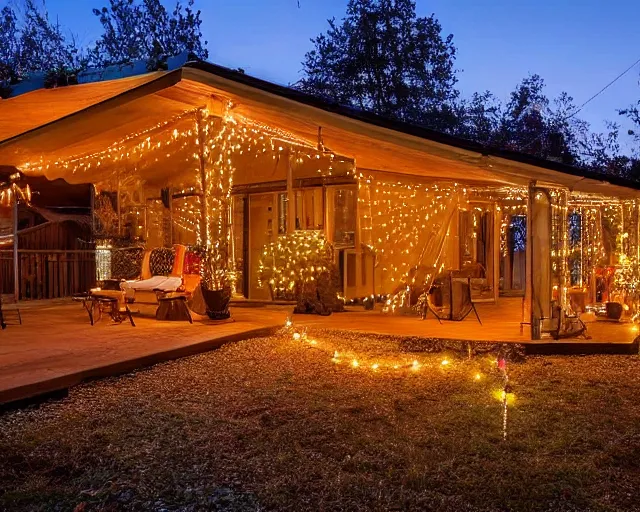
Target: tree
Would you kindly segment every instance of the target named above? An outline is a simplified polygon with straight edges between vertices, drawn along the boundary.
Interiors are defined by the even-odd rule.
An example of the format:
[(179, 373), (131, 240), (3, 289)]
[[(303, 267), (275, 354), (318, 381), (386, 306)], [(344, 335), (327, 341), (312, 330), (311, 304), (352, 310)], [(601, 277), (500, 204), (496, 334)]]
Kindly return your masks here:
[(576, 142), (573, 127), (572, 117), (576, 110), (571, 97), (564, 92), (551, 103), (544, 93), (544, 80), (538, 75), (531, 75), (521, 81), (513, 92), (503, 112), (499, 130), (495, 138), (495, 144), (502, 148), (534, 155), (542, 158), (555, 160), (572, 165), (578, 163), (575, 146)]
[(474, 93), (470, 100), (460, 102), (458, 116), (459, 122), (455, 134), (461, 137), (478, 142), (487, 146), (491, 146), (495, 145), (502, 117), (502, 106), (499, 100), (489, 91), (481, 93)]
[(6, 6), (0, 12), (0, 97), (6, 97), (10, 91), (10, 86), (18, 81), (21, 76), (20, 63), (19, 33), (17, 25), (17, 18), (15, 13), (10, 7)]
[(45, 86), (63, 85), (75, 81), (75, 75), (82, 66), (82, 58), (73, 38), (68, 42), (59, 23), (51, 21), (43, 3), (39, 5), (33, 0), (25, 0), (22, 16), (9, 6), (4, 7), (0, 13), (0, 84), (2, 96), (6, 97), (11, 90), (11, 86), (26, 78), (29, 73), (38, 72), (46, 72)]
[(608, 122), (606, 133), (593, 133), (587, 123), (581, 121), (577, 133), (583, 168), (624, 178), (638, 180), (640, 176), (640, 161), (621, 152), (619, 133), (620, 128), (619, 124)]
[(303, 64), (304, 77), (295, 85), (301, 90), (347, 106), (373, 112), (377, 114), (442, 130), (450, 130), (455, 124), (455, 109), (453, 103), (458, 95), (454, 65), (456, 51), (451, 34), (443, 38), (441, 26), (435, 16), (417, 18), (414, 1), (410, 0), (350, 0), (345, 17), (340, 24), (334, 19), (329, 20), (329, 30), (312, 40), (315, 48), (306, 54)]
[(139, 60), (147, 60), (149, 69), (157, 69), (167, 57), (186, 51), (198, 58), (206, 59), (208, 55), (206, 48), (207, 42), (202, 43), (201, 22), (201, 12), (193, 10), (194, 0), (188, 0), (186, 7), (178, 0), (170, 15), (159, 0), (110, 0), (109, 6), (93, 10), (103, 28), (103, 33), (90, 53), (91, 64), (101, 67), (114, 64), (124, 64)]

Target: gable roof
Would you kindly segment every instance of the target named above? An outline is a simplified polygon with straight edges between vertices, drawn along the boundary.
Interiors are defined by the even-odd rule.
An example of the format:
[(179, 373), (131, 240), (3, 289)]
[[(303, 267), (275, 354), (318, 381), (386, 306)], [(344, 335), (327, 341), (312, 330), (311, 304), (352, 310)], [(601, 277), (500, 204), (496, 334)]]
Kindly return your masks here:
[[(526, 185), (533, 181), (553, 183), (576, 190), (629, 197), (639, 197), (640, 184), (629, 180), (588, 171), (521, 153), (493, 148), (436, 131), (343, 106), (282, 86), (213, 64), (198, 61), (188, 63), (173, 71), (149, 73), (130, 78), (33, 92), (0, 102), (0, 164), (21, 166), (40, 157), (59, 160), (103, 149), (121, 138), (196, 107), (208, 106), (215, 114), (221, 115), (223, 102), (230, 101), (234, 104), (232, 112), (288, 131), (312, 144), (317, 143), (319, 127), (326, 146), (338, 154), (354, 158), (360, 170), (376, 170), (439, 179), (448, 179), (474, 183)], [(91, 180), (86, 176), (68, 176), (60, 169), (52, 169), (47, 175), (77, 182)], [(30, 118), (31, 120), (5, 124), (5, 119)], [(49, 112), (40, 112), (45, 105), (55, 105)]]

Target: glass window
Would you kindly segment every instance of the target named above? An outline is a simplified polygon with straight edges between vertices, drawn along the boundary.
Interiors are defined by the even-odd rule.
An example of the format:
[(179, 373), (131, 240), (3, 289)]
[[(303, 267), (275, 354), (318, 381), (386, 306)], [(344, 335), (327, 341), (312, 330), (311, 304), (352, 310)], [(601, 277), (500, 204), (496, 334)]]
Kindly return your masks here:
[(306, 189), (297, 190), (295, 194), (296, 198), (296, 229), (305, 230), (322, 230), (324, 227), (324, 209), (323, 188), (310, 188)]
[(356, 221), (357, 209), (357, 191), (355, 187), (336, 188), (334, 198), (334, 241), (336, 246), (343, 247), (351, 247), (355, 246)]

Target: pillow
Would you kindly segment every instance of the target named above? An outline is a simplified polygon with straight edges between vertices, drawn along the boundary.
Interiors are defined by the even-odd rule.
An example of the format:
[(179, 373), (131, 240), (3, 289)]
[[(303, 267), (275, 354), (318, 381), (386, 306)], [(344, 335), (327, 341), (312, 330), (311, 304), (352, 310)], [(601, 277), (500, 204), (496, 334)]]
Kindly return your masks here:
[(151, 251), (149, 262), (150, 271), (152, 276), (169, 276), (172, 271), (175, 258), (175, 248), (156, 248)]
[(113, 279), (126, 279), (124, 280), (136, 279), (141, 273), (142, 270), (143, 248), (124, 248), (122, 249), (115, 249), (111, 251), (111, 275)]

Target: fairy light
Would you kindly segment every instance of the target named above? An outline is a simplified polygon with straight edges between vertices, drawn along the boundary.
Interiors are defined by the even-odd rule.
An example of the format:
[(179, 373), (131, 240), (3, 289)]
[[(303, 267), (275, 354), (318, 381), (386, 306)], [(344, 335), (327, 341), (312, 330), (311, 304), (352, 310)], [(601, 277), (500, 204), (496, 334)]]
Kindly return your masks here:
[(301, 230), (284, 235), (280, 235), (275, 242), (271, 243), (264, 248), (258, 267), (259, 287), (267, 283), (277, 296), (283, 296), (293, 294), (297, 286), (302, 286), (306, 283), (317, 281), (320, 276), (330, 271), (330, 264), (333, 260), (332, 245), (325, 239), (323, 231)]

